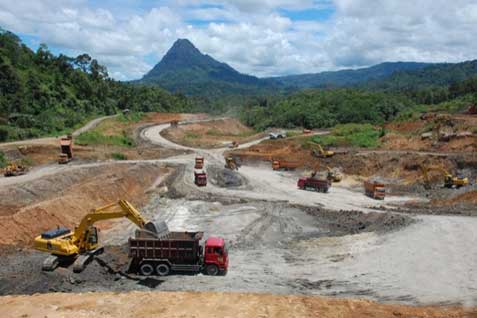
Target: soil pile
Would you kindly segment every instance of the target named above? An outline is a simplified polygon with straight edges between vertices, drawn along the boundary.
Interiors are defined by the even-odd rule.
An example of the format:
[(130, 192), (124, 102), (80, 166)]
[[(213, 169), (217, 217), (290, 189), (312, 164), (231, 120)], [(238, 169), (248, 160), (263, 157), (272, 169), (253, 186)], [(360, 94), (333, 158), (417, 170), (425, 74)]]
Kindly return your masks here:
[(141, 164), (114, 164), (110, 165), (76, 169), (34, 180), (28, 183), (11, 185), (0, 189), (0, 196), (2, 200), (0, 208), (0, 245), (18, 244), (23, 245), (29, 244), (35, 236), (44, 231), (59, 226), (73, 228), (86, 213), (90, 210), (121, 199), (126, 199), (139, 206), (147, 198), (146, 191), (164, 171), (159, 165), (143, 163)]

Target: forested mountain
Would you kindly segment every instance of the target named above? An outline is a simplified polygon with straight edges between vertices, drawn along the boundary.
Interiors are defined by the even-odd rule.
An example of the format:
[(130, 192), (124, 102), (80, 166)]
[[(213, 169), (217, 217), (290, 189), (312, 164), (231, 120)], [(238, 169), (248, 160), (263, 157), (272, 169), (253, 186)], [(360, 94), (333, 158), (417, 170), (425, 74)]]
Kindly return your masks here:
[(242, 74), (226, 64), (219, 62), (208, 55), (201, 53), (188, 39), (178, 39), (158, 64), (139, 81), (140, 83), (157, 84), (173, 92), (179, 92), (191, 95), (201, 95), (204, 93), (210, 96), (214, 96), (226, 94), (252, 94), (259, 93), (266, 85), (266, 83), (253, 76)]
[(180, 92), (188, 95), (215, 98), (222, 98), (229, 95), (281, 95), (298, 91), (302, 89), (311, 88), (333, 89), (338, 88), (356, 88), (377, 91), (387, 91), (403, 93), (411, 97), (431, 88), (437, 94), (445, 94), (445, 92), (436, 92), (436, 88), (445, 88), (449, 85), (477, 75), (477, 60), (455, 64), (445, 63), (437, 64), (409, 62), (388, 62), (361, 69), (285, 76), (281, 77), (259, 78), (239, 73), (227, 64), (219, 62), (208, 55), (203, 54), (188, 40), (179, 38), (159, 63), (138, 82), (150, 84), (157, 84), (173, 92)]
[(86, 54), (71, 58), (64, 55), (54, 56), (48, 49), (46, 45), (41, 45), (35, 53), (21, 42), (17, 36), (10, 32), (0, 29), (0, 141), (29, 138), (47, 134), (56, 133), (80, 124), (90, 117), (102, 114), (111, 114), (121, 109), (127, 108), (139, 111), (180, 111), (191, 110), (191, 101), (183, 96), (171, 94), (158, 87), (147, 87), (117, 82), (109, 79), (106, 68)]
[(298, 88), (325, 88), (348, 87), (353, 86), (374, 80), (381, 80), (386, 78), (396, 72), (408, 70), (409, 71), (418, 70), (430, 65), (432, 65), (427, 63), (403, 62), (386, 62), (371, 67), (353, 70), (344, 70), (332, 72), (326, 72), (311, 74), (293, 75), (281, 77), (267, 78), (265, 80), (282, 85), (282, 86)]

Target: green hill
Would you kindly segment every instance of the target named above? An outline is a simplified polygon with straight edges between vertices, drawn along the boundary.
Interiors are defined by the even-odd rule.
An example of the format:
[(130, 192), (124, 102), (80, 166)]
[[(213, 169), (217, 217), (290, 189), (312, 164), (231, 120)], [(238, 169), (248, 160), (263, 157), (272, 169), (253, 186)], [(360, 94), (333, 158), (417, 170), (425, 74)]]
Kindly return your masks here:
[(114, 81), (109, 78), (106, 68), (86, 54), (73, 58), (64, 55), (54, 56), (44, 44), (35, 53), (21, 42), (19, 38), (13, 33), (0, 29), (0, 141), (30, 138), (43, 135), (60, 133), (79, 125), (92, 117), (104, 114), (112, 114), (122, 109), (128, 108), (134, 111), (182, 111), (191, 109), (191, 101), (182, 96), (175, 96), (157, 87), (150, 87), (138, 86)]

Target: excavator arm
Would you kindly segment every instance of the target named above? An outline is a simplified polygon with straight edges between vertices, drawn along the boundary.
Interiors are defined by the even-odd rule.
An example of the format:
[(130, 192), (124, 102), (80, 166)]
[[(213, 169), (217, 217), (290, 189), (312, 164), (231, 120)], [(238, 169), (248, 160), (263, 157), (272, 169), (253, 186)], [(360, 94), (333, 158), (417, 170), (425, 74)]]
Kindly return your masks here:
[(150, 232), (157, 233), (155, 225), (151, 222), (145, 220), (136, 208), (134, 208), (127, 200), (120, 200), (118, 202), (99, 208), (93, 210), (83, 217), (80, 223), (73, 232), (63, 228), (46, 232), (35, 238), (34, 245), (36, 250), (53, 253), (44, 263), (43, 269), (52, 270), (57, 266), (59, 257), (72, 259), (76, 259), (74, 266), (74, 271), (81, 271), (94, 254), (103, 249), (98, 248), (97, 231), (93, 225), (97, 222), (100, 221), (125, 217), (142, 229), (144, 229)]

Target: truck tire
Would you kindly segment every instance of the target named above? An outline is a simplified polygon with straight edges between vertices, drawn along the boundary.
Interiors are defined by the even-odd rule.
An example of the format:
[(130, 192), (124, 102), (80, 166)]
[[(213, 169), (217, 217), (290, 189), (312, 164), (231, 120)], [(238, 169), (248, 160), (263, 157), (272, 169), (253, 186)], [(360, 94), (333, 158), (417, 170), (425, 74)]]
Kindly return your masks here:
[(217, 266), (213, 264), (209, 264), (208, 266), (207, 264), (206, 271), (207, 275), (211, 276), (215, 276), (218, 275), (219, 271), (218, 267)]
[(170, 271), (170, 267), (166, 264), (162, 263), (156, 266), (156, 273), (160, 276), (165, 276), (169, 275)]
[(154, 269), (152, 265), (148, 263), (145, 263), (141, 265), (139, 271), (141, 275), (148, 276), (152, 275), (154, 273)]

